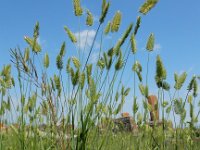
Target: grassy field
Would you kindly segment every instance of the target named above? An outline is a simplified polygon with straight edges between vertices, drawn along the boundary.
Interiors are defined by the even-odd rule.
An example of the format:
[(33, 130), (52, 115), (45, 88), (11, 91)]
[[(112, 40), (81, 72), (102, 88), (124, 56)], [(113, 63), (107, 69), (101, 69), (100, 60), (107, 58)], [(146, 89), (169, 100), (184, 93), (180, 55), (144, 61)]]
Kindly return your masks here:
[[(109, 32), (113, 33), (118, 32), (121, 24), (121, 12), (117, 11), (114, 16), (109, 22), (104, 22), (110, 7), (110, 2), (102, 0), (102, 9), (98, 24), (92, 44), (88, 49), (88, 55), (82, 54), (79, 45), (80, 40), (66, 25), (64, 29), (72, 44), (77, 45), (77, 56), (66, 56), (66, 44), (64, 41), (54, 61), (50, 59), (48, 53), (42, 53), (42, 48), (38, 41), (40, 25), (38, 21), (35, 25), (32, 37), (25, 36), (24, 39), (27, 44), (25, 49), (16, 48), (10, 50), (10, 57), (12, 64), (5, 65), (1, 70), (0, 75), (0, 150), (48, 150), (52, 149), (59, 150), (71, 149), (82, 150), (88, 149), (95, 150), (116, 150), (167, 149), (165, 150), (179, 149), (198, 150), (200, 146), (200, 131), (196, 126), (199, 117), (200, 109), (196, 115), (194, 109), (199, 106), (194, 105), (198, 92), (198, 84), (200, 77), (196, 75), (192, 77), (189, 84), (185, 90), (187, 93), (186, 97), (182, 97), (178, 94), (186, 80), (187, 76), (186, 72), (179, 74), (175, 73), (174, 76), (175, 85), (170, 85), (166, 80), (167, 72), (162, 61), (161, 56), (157, 56), (155, 62), (156, 66), (155, 81), (158, 88), (158, 102), (154, 104), (148, 103), (149, 91), (151, 90), (148, 84), (149, 78), (149, 68), (150, 54), (154, 52), (155, 38), (153, 33), (150, 34), (146, 44), (147, 64), (144, 68), (136, 58), (137, 53), (137, 39), (136, 37), (141, 25), (141, 20), (158, 2), (158, 0), (146, 0), (141, 6), (134, 24), (130, 23), (119, 39), (113, 46), (104, 52), (100, 44), (100, 48), (97, 63), (89, 63), (97, 36), (100, 35), (101, 40), (106, 37)], [(135, 127), (129, 131), (125, 130), (124, 126), (119, 127), (114, 121), (119, 116), (123, 109), (124, 104), (129, 94), (133, 94), (133, 103), (131, 115), (132, 122)], [(84, 22), (88, 27), (93, 26), (94, 20), (93, 14), (88, 10), (83, 9), (79, 0), (73, 0), (74, 14), (79, 20), (86, 13), (86, 21)], [(134, 82), (132, 87), (127, 87), (123, 83), (122, 77), (126, 68), (128, 58), (134, 59), (131, 71), (133, 75)], [(156, 118), (155, 110), (161, 110), (160, 120), (154, 119), (154, 128), (149, 125), (151, 111), (151, 118)], [(57, 68), (57, 72), (50, 76), (51, 67), (49, 67), (51, 63), (56, 63)], [(138, 100), (142, 101), (143, 106), (139, 106)], [(172, 120), (168, 119), (170, 114), (173, 116)], [(186, 115), (191, 119), (186, 122)], [(169, 95), (169, 100), (166, 101), (166, 95)], [(135, 91), (139, 88), (140, 94)], [(133, 93), (129, 93), (133, 88)], [(138, 99), (139, 95), (143, 99)], [(156, 125), (159, 121), (161, 125)], [(121, 48), (125, 45), (126, 49)], [(144, 70), (147, 72), (144, 76)], [(170, 89), (174, 89), (172, 93)], [(180, 120), (176, 120), (177, 116)]]

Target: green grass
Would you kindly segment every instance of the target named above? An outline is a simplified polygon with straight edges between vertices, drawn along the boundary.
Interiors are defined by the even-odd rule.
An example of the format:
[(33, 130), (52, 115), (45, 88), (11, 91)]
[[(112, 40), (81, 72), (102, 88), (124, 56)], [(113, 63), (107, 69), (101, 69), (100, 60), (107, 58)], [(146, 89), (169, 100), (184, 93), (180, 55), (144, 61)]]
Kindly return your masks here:
[[(117, 11), (114, 17), (107, 21), (106, 16), (109, 11), (110, 3), (104, 0), (102, 2), (102, 11), (94, 39), (87, 55), (80, 50), (80, 36), (76, 37), (72, 31), (66, 26), (64, 28), (71, 42), (67, 44), (71, 44), (76, 45), (78, 57), (67, 56), (66, 45), (64, 41), (55, 59), (50, 61), (48, 53), (42, 54), (42, 48), (38, 42), (40, 27), (38, 21), (34, 28), (33, 37), (25, 37), (24, 39), (28, 46), (23, 50), (18, 48), (10, 50), (12, 65), (6, 65), (1, 69), (0, 76), (0, 123), (5, 125), (7, 128), (0, 128), (0, 150), (8, 149), (13, 150), (43, 150), (58, 149), (62, 150), (66, 149), (79, 150), (91, 149), (98, 150), (109, 150), (158, 149), (199, 149), (199, 129), (195, 127), (198, 120), (200, 109), (196, 115), (194, 109), (194, 101), (196, 101), (198, 93), (198, 82), (200, 77), (193, 76), (187, 88), (187, 93), (186, 97), (180, 97), (178, 93), (182, 88), (187, 76), (186, 72), (180, 75), (174, 74), (175, 85), (170, 85), (167, 81), (167, 72), (160, 56), (155, 59), (156, 68), (155, 81), (158, 88), (158, 99), (159, 107), (162, 111), (162, 124), (153, 128), (148, 125), (149, 119), (149, 113), (153, 108), (147, 101), (149, 94), (150, 87), (148, 86), (149, 78), (149, 62), (155, 60), (150, 60), (150, 53), (153, 53), (155, 39), (154, 34), (150, 34), (146, 47), (148, 57), (145, 70), (141, 65), (137, 57), (137, 34), (141, 24), (141, 19), (145, 19), (145, 15), (157, 4), (158, 0), (148, 0), (140, 7), (138, 16), (135, 24), (130, 23), (119, 39), (107, 51), (103, 51), (103, 40), (109, 32), (113, 33), (120, 31), (121, 19), (121, 12)], [(133, 116), (134, 123), (139, 128), (131, 132), (127, 132), (122, 129), (115, 132), (116, 125), (114, 124), (113, 119), (117, 118), (122, 111), (128, 95), (133, 94)], [(129, 58), (133, 58), (133, 75), (134, 83), (133, 87), (129, 87), (123, 84), (123, 78), (127, 63)], [(90, 64), (91, 53), (93, 55), (94, 44), (98, 39), (99, 34), (101, 38), (100, 47), (97, 63)], [(79, 19), (79, 30), (82, 23), (80, 19), (83, 15), (83, 9), (79, 0), (73, 0), (75, 16)], [(86, 12), (87, 17), (86, 24), (88, 27), (93, 26), (93, 15), (88, 9)], [(49, 73), (51, 63), (57, 65), (57, 72), (52, 77)], [(138, 97), (142, 95), (143, 106), (139, 106)], [(187, 114), (191, 117), (188, 123), (185, 119)], [(167, 119), (171, 113), (173, 116), (173, 121)], [(180, 120), (179, 124), (174, 118), (178, 116)], [(136, 88), (139, 88), (140, 94), (136, 93)], [(165, 101), (167, 93), (169, 96), (169, 100)], [(145, 78), (143, 78), (143, 71), (146, 70)], [(189, 105), (189, 110), (186, 110), (186, 105)], [(170, 122), (174, 124), (174, 128), (171, 127)], [(13, 71), (17, 76), (13, 77)], [(129, 92), (133, 88), (133, 93)], [(122, 52), (122, 47), (125, 48)]]

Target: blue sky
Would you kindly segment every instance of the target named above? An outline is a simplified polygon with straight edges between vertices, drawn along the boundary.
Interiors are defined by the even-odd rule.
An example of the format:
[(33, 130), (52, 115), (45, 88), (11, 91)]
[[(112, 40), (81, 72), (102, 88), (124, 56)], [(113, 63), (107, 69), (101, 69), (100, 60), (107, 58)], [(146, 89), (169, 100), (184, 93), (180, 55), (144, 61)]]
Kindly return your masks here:
[[(194, 74), (200, 75), (200, 63), (199, 59), (200, 55), (199, 43), (200, 35), (200, 8), (199, 10), (200, 0), (160, 0), (156, 7), (147, 15), (142, 17), (142, 24), (139, 32), (137, 36), (138, 52), (137, 57), (143, 65), (146, 65), (147, 54), (144, 49), (148, 36), (153, 32), (156, 38), (156, 50), (151, 54), (149, 78), (151, 93), (156, 93), (156, 86), (154, 82), (155, 64), (155, 59), (157, 54), (160, 54), (163, 60), (165, 66), (168, 72), (168, 81), (173, 85), (173, 76), (174, 72), (180, 73), (187, 70), (189, 76), (188, 80)], [(76, 55), (76, 47), (71, 45), (69, 40), (64, 31), (63, 27), (66, 25), (75, 33), (79, 31), (79, 20), (73, 15), (73, 6), (71, 0), (61, 0), (57, 1), (49, 0), (20, 0), (16, 1), (12, 0), (2, 0), (0, 4), (0, 53), (1, 57), (0, 64), (1, 69), (3, 65), (9, 63), (9, 49), (19, 46), (23, 48), (27, 46), (23, 39), (24, 35), (32, 36), (33, 28), (36, 21), (40, 21), (40, 43), (43, 48), (43, 52), (48, 52), (51, 58), (55, 58), (63, 41), (66, 41), (67, 45), (67, 55)], [(112, 0), (109, 14), (105, 22), (111, 19), (116, 11), (119, 10), (122, 12), (122, 25), (121, 25), (119, 34), (110, 34), (104, 41), (105, 49), (114, 43), (119, 38), (130, 22), (134, 23), (138, 15), (139, 15), (138, 10), (144, 0)], [(101, 0), (82, 0), (82, 6), (89, 9), (94, 15), (96, 20), (101, 14)], [(132, 74), (129, 73), (133, 63), (133, 60), (131, 56), (128, 63), (126, 75), (123, 80), (129, 87), (134, 86), (131, 84)], [(82, 23), (80, 27), (80, 31), (84, 34), (85, 31), (89, 30), (91, 34), (91, 39), (94, 34), (93, 32), (97, 26), (97, 21), (96, 21), (94, 27), (88, 28)], [(98, 43), (97, 41), (94, 53), (91, 62), (95, 59), (95, 54), (98, 50)], [(80, 23), (85, 21), (85, 15), (80, 19)], [(132, 109), (128, 106), (131, 102), (130, 100), (126, 105), (127, 109)], [(52, 64), (52, 71), (55, 67), (55, 64)], [(185, 94), (184, 90), (181, 94)]]

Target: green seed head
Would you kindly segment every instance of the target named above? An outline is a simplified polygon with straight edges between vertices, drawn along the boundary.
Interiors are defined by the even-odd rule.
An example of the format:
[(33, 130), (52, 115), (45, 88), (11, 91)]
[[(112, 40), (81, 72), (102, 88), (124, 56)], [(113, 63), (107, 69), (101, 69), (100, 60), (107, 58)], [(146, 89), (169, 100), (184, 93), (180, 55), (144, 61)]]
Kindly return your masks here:
[(108, 12), (109, 6), (110, 8), (110, 3), (108, 3), (110, 2), (106, 3), (104, 7), (101, 8), (103, 9), (102, 11), (101, 18), (100, 16), (99, 22), (102, 24), (104, 21)]
[(133, 54), (135, 54), (137, 50), (135, 37), (134, 32), (131, 36), (131, 47)]
[(46, 68), (50, 67), (49, 66), (49, 57), (47, 53), (46, 53), (44, 57), (44, 61), (43, 61), (45, 69)]
[(149, 52), (153, 51), (154, 47), (155, 40), (154, 35), (155, 34), (151, 34), (148, 39), (147, 46), (146, 44), (146, 48)]
[(119, 29), (121, 22), (121, 16), (122, 16), (120, 11), (117, 11), (112, 21), (111, 28), (111, 32), (117, 32)]
[(69, 30), (67, 26), (64, 27), (64, 28), (66, 32), (72, 43), (77, 43), (77, 40), (75, 35)]
[(88, 10), (87, 9), (87, 14), (86, 25), (91, 26), (93, 25), (93, 17), (92, 13)]
[(159, 0), (146, 0), (146, 1), (140, 8), (139, 12), (145, 15), (156, 5)]
[(81, 16), (83, 14), (83, 10), (80, 3), (80, 0), (73, 0), (74, 8), (75, 16)]

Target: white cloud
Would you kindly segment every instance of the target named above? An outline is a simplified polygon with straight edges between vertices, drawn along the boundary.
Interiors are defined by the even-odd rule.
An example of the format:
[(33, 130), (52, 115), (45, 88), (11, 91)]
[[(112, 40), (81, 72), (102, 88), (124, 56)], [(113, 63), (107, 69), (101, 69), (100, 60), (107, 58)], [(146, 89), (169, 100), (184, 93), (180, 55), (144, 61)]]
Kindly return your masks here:
[[(76, 32), (75, 35), (76, 36), (78, 40), (77, 44), (78, 48), (80, 45), (80, 49), (83, 50), (85, 49), (83, 48), (87, 48), (92, 46), (92, 43), (95, 36), (96, 32), (95, 30), (83, 30), (79, 32)], [(98, 47), (98, 43), (96, 41), (95, 46), (95, 48)]]

